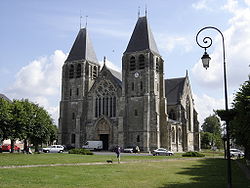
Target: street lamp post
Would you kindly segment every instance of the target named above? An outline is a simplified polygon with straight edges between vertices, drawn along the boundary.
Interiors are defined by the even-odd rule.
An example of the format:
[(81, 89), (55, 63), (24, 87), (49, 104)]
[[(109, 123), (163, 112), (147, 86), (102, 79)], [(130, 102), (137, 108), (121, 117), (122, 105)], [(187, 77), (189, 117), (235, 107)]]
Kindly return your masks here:
[[(220, 34), (222, 38), (223, 56), (223, 60), (224, 76), (224, 81), (225, 99), (225, 109), (228, 114), (228, 105), (227, 86), (226, 68), (225, 53), (225, 48), (224, 37), (222, 33), (218, 28), (212, 26), (208, 26), (199, 30), (199, 31), (196, 36), (196, 41), (197, 43), (200, 47), (205, 49), (205, 51), (201, 59), (202, 59), (203, 66), (207, 69), (209, 67), (209, 63), (210, 59), (211, 59), (206, 51), (212, 44), (212, 40), (211, 37), (204, 37), (203, 40), (203, 45), (200, 44), (198, 40), (198, 35), (203, 31), (209, 29), (215, 30), (220, 33)], [(230, 150), (230, 140), (229, 125), (229, 121), (230, 120), (226, 119), (226, 129), (227, 147), (227, 167), (228, 183), (227, 181), (228, 188), (232, 188), (232, 182), (231, 169)]]

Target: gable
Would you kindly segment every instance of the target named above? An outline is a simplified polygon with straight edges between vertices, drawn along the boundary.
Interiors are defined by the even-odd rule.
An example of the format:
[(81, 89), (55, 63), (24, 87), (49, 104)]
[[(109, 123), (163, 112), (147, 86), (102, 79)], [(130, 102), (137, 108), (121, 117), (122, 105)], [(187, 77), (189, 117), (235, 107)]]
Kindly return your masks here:
[(94, 93), (101, 96), (120, 95), (121, 95), (122, 83), (122, 82), (119, 78), (119, 72), (112, 72), (117, 74), (115, 77), (115, 75), (111, 73), (111, 71), (104, 66), (95, 82), (94, 83), (89, 92), (90, 94), (94, 94)]
[(179, 104), (180, 103), (180, 99), (183, 93), (183, 92), (185, 81), (186, 78), (184, 78), (186, 77), (182, 78), (166, 79), (165, 82), (165, 96), (167, 99), (167, 103), (168, 105), (172, 105)]

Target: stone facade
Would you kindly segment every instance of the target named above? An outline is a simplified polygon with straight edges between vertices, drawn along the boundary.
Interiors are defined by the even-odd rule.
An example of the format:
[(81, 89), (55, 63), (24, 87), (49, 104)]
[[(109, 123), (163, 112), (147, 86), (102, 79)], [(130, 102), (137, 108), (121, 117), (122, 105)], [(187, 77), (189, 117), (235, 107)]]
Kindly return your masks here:
[(197, 113), (195, 109), (188, 74), (182, 78), (169, 79), (165, 80), (163, 76), (164, 62), (158, 51), (153, 35), (151, 31), (146, 17), (140, 17), (138, 20), (126, 50), (123, 55), (122, 62), (122, 73), (117, 72), (109, 68), (105, 64), (101, 69), (98, 62), (88, 35), (86, 28), (80, 30), (67, 59), (63, 65), (62, 76), (62, 96), (60, 104), (59, 133), (59, 143), (65, 145), (80, 148), (87, 140), (103, 140), (104, 150), (109, 150), (118, 145), (124, 148), (128, 147), (139, 146), (142, 151), (150, 151), (157, 148), (162, 147), (175, 151), (200, 150), (199, 125), (197, 119)]

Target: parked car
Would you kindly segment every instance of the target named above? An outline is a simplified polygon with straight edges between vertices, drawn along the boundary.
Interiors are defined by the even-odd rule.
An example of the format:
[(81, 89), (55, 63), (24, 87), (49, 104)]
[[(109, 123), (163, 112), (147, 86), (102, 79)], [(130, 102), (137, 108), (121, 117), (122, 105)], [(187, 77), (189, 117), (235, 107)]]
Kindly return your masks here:
[(174, 155), (174, 153), (170, 151), (166, 150), (168, 149), (163, 148), (159, 148), (155, 150), (153, 150), (152, 154), (154, 155), (152, 156), (162, 155), (169, 156)]
[(233, 157), (243, 157), (244, 156), (244, 152), (241, 151), (237, 149), (230, 149), (230, 156)]
[(43, 148), (43, 152), (46, 153), (62, 153), (64, 150), (64, 146), (60, 145), (52, 145), (46, 148)]
[[(11, 152), (11, 145), (9, 144), (3, 144), (1, 147), (0, 151), (3, 152)], [(14, 146), (14, 151), (20, 152), (20, 147), (19, 147), (15, 145)]]

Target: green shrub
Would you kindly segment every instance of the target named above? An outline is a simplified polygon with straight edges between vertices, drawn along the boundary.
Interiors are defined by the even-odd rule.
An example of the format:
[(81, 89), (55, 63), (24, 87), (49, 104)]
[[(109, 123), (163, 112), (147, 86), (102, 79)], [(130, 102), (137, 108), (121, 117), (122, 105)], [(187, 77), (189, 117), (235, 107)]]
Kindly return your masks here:
[(90, 151), (86, 149), (81, 148), (77, 148), (75, 149), (71, 149), (69, 150), (69, 154), (77, 154), (88, 155), (92, 155), (94, 154)]
[(187, 152), (182, 155), (184, 157), (205, 157), (205, 155), (197, 152), (195, 152), (189, 151), (191, 152)]

